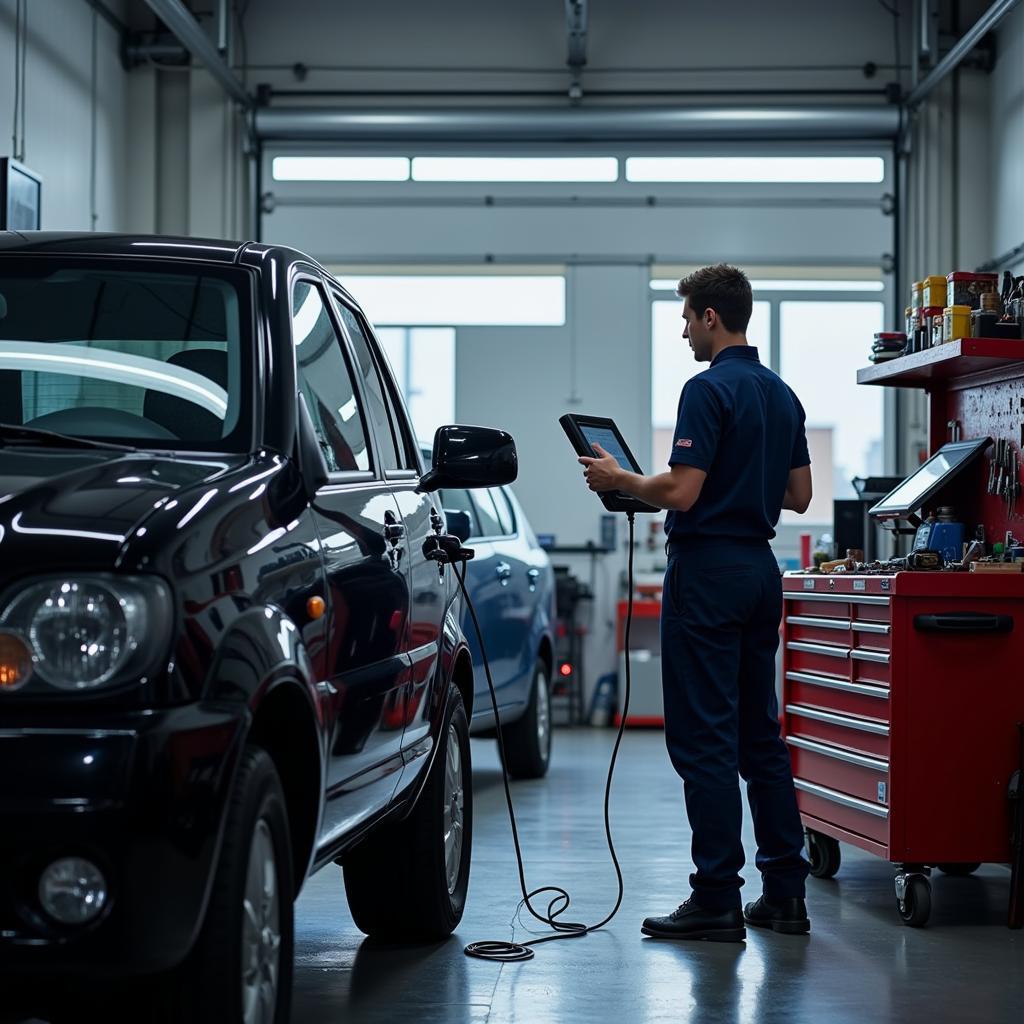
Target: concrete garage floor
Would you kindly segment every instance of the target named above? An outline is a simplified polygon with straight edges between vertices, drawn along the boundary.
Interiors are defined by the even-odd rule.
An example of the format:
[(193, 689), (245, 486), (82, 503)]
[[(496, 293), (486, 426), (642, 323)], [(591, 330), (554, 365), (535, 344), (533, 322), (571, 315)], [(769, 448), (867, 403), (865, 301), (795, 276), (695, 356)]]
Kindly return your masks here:
[[(339, 872), (328, 868), (309, 881), (297, 906), (294, 1024), (394, 1022), (602, 1022), (691, 1021), (695, 1024), (842, 1022), (1014, 1022), (1024, 1021), (1024, 932), (1009, 932), (1004, 925), (1010, 874), (1000, 866), (986, 866), (966, 880), (933, 875), (933, 917), (927, 930), (907, 929), (896, 916), (890, 865), (844, 845), (842, 868), (834, 881), (809, 880), (810, 937), (788, 937), (748, 929), (747, 944), (672, 943), (643, 938), (638, 930), (643, 916), (671, 911), (688, 894), (689, 836), (682, 809), (681, 788), (668, 763), (661, 732), (629, 732), (624, 740), (613, 796), (613, 826), (626, 881), (623, 909), (607, 929), (584, 938), (542, 945), (530, 963), (498, 965), (467, 959), (461, 949), (468, 941), (510, 938), (509, 924), (520, 897), (494, 742), (474, 741), (475, 837), (468, 907), (453, 939), (429, 948), (386, 948), (364, 941), (348, 914)], [(600, 818), (604, 775), (613, 737), (610, 731), (583, 729), (556, 733), (552, 771), (545, 781), (513, 785), (531, 889), (550, 883), (567, 887), (576, 899), (567, 916), (573, 920), (598, 920), (613, 906), (615, 878), (605, 850)], [(748, 865), (744, 898), (759, 892), (758, 873)], [(754, 849), (748, 821), (746, 843), (749, 857)]]

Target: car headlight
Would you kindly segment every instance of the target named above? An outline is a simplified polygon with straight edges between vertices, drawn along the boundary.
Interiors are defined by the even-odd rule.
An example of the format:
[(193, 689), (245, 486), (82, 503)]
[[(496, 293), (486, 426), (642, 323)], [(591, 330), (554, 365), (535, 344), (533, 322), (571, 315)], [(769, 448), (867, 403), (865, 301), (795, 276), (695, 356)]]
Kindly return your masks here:
[(4, 606), (0, 619), (1, 627), (20, 636), (30, 650), (32, 677), (59, 690), (82, 691), (119, 683), (143, 676), (166, 653), (172, 617), (170, 593), (165, 583), (153, 577), (70, 576), (54, 577), (28, 586)]

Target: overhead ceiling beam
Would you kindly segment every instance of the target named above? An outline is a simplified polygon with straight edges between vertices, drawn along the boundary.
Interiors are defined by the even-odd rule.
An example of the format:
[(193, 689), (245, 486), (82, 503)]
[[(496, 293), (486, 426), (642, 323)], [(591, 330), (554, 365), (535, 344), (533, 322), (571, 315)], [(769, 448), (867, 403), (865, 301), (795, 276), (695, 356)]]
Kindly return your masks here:
[(952, 73), (981, 41), (985, 35), (995, 29), (998, 25), (1018, 4), (1021, 0), (997, 0), (988, 9), (920, 83), (911, 92), (907, 98), (906, 105), (912, 109), (924, 102), (934, 89)]
[(234, 100), (246, 107), (252, 106), (253, 102), (243, 85), (219, 53), (215, 42), (211, 40), (182, 0), (145, 0), (146, 4), (174, 35), (197, 62), (207, 69), (215, 79)]
[(885, 140), (895, 137), (899, 124), (899, 108), (881, 104), (874, 106), (835, 105), (795, 106), (580, 107), (542, 108), (333, 109), (329, 107), (259, 107), (255, 113), (255, 134), (264, 140), (390, 143), (431, 142), (556, 142), (722, 141)]

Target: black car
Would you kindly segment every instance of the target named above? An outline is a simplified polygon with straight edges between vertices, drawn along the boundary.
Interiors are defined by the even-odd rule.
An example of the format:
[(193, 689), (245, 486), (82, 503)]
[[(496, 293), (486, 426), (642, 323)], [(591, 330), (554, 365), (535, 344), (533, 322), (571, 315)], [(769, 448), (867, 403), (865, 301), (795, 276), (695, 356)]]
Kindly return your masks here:
[(261, 244), (139, 237), (0, 233), (0, 977), (51, 988), (54, 980), (147, 977), (171, 1019), (219, 1023), (287, 1021), (291, 979), (293, 901), (309, 872), (339, 862), (355, 922), (369, 935), (421, 939), (448, 936), (461, 918), (468, 883), (472, 824), (468, 728), (474, 697), (472, 660), (459, 624), (458, 582), (438, 550), (445, 526), (437, 488), (499, 485), (516, 477), (515, 447), (508, 435), (484, 428), (445, 427), (436, 436), (433, 469), (425, 473), (403, 404), (360, 307), (316, 262), (294, 250)]

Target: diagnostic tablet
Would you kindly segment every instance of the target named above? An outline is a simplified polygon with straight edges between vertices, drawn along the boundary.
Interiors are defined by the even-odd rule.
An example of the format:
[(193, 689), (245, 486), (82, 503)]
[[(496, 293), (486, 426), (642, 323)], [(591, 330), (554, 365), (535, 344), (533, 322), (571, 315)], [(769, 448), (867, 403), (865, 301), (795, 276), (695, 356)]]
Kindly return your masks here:
[[(627, 471), (642, 475), (643, 471), (633, 455), (613, 420), (609, 418), (574, 414), (565, 414), (558, 420), (578, 455), (588, 457), (598, 457), (592, 445), (597, 444), (616, 459), (621, 468)], [(617, 491), (611, 491), (597, 494), (607, 510), (614, 512), (659, 512), (659, 509), (633, 496)]]

